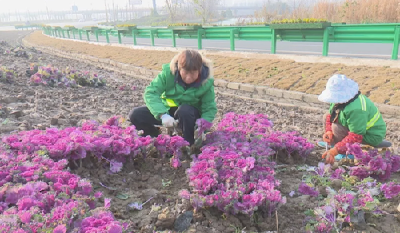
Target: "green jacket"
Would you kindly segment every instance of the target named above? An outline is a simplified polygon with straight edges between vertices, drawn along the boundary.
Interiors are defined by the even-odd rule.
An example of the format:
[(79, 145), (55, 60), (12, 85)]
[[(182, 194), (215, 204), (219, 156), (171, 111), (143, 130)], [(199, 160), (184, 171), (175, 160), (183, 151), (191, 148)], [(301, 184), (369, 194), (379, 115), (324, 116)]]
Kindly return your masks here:
[(195, 107), (200, 111), (201, 117), (210, 122), (214, 120), (217, 110), (215, 100), (214, 83), (214, 79), (212, 76), (212, 68), (211, 64), (207, 59), (203, 58), (203, 65), (199, 82), (186, 86), (181, 79), (179, 73), (177, 70), (177, 57), (175, 57), (170, 64), (165, 64), (162, 66), (162, 70), (154, 80), (146, 88), (144, 94), (144, 100), (147, 106), (156, 119), (160, 120), (160, 115), (167, 113), (171, 107), (179, 106), (185, 104)]
[[(378, 109), (370, 99), (360, 93), (359, 97), (349, 104), (340, 112), (338, 120), (340, 124), (348, 128), (350, 132), (363, 136), (363, 144), (367, 144), (372, 146), (376, 146), (382, 142), (386, 135), (386, 124), (381, 115)], [(330, 113), (331, 115), (334, 104), (330, 104)]]

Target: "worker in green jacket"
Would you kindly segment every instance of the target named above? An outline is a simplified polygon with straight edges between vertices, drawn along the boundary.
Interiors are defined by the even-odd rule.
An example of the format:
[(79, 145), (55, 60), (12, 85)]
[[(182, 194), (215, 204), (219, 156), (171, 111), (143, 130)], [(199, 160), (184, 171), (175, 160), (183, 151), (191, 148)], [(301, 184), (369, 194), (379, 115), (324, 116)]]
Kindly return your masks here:
[[(330, 104), (329, 114), (324, 115), (325, 128), (325, 132), (323, 136), (323, 142), (317, 143), (321, 146), (333, 147), (324, 153), (322, 158), (326, 158), (326, 162), (331, 164), (335, 161), (345, 157), (347, 149), (347, 145), (356, 143), (368, 145), (375, 147), (390, 147), (391, 143), (384, 140), (386, 133), (386, 124), (381, 114), (378, 109), (370, 99), (360, 93), (358, 84), (344, 75), (334, 75), (327, 82), (326, 88), (318, 98), (321, 101)], [(352, 159), (355, 157), (352, 155), (347, 155)]]
[(194, 133), (196, 120), (202, 118), (209, 122), (213, 121), (217, 112), (214, 89), (214, 81), (211, 62), (195, 50), (185, 50), (174, 57), (170, 63), (162, 65), (162, 70), (154, 80), (146, 88), (144, 94), (144, 99), (146, 106), (135, 108), (129, 113), (129, 117), (132, 124), (139, 130), (143, 130), (145, 135), (156, 137), (161, 132), (154, 125), (162, 125), (165, 127), (173, 127), (177, 119), (178, 126), (183, 133), (183, 138), (192, 145), (194, 142)]

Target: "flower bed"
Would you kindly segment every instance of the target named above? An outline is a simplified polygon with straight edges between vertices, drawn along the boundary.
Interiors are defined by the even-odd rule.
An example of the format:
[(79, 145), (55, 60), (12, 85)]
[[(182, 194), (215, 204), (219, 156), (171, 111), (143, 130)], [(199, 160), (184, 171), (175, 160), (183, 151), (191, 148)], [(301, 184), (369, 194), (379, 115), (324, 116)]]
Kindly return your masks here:
[(270, 213), (287, 201), (276, 188), (281, 184), (274, 177), (274, 168), (275, 164), (273, 157), (280, 151), (286, 151), (286, 157), (297, 154), (304, 158), (312, 151), (313, 145), (291, 133), (272, 132), (272, 124), (265, 115), (261, 114), (238, 115), (231, 113), (225, 115), (223, 120), (218, 125), (216, 131), (208, 135), (205, 144), (197, 158), (194, 159), (187, 173), (192, 191), (182, 190), (179, 196), (189, 200), (195, 209), (210, 207), (216, 207), (223, 212), (233, 214), (243, 213), (251, 215), (259, 209), (266, 211)]
[(137, 28), (137, 25), (133, 24), (119, 24), (115, 26), (117, 28), (115, 29), (121, 30), (125, 30), (132, 31), (132, 30)]
[[(89, 156), (94, 156), (100, 160), (104, 159), (110, 163), (110, 171), (115, 172), (122, 170), (122, 164), (140, 155), (144, 157), (155, 147), (163, 158), (167, 154), (174, 155), (172, 161), (177, 164), (181, 163), (175, 159), (179, 159), (182, 153), (181, 150), (189, 144), (180, 137), (171, 137), (167, 135), (161, 135), (156, 139), (149, 137), (141, 137), (133, 125), (126, 128), (118, 126), (125, 120), (117, 116), (109, 119), (104, 125), (100, 125), (95, 121), (87, 121), (83, 123), (81, 127), (72, 127), (61, 130), (54, 128), (50, 128), (44, 131), (39, 130), (23, 131), (17, 134), (9, 136), (3, 138), (3, 142), (12, 150), (30, 154), (38, 151), (42, 151), (54, 160), (66, 159), (74, 161), (83, 159)], [(179, 167), (179, 164), (173, 167)]]
[(321, 197), (322, 201), (317, 208), (307, 211), (306, 228), (307, 232), (340, 232), (343, 228), (345, 223), (357, 223), (360, 215), (362, 216), (366, 213), (379, 216), (386, 213), (380, 210), (380, 202), (396, 197), (400, 194), (400, 185), (393, 182), (382, 184), (377, 181), (388, 180), (393, 172), (399, 171), (400, 165), (400, 156), (387, 153), (382, 155), (373, 150), (364, 153), (359, 145), (354, 145), (349, 147), (347, 153), (355, 155), (357, 165), (350, 167), (345, 166), (334, 169), (331, 166), (320, 163), (315, 170), (315, 174), (307, 176), (300, 185), (298, 190), (299, 194)]
[(35, 152), (30, 154), (19, 151), (14, 152), (5, 150), (0, 148), (0, 168), (1, 172), (0, 209), (0, 232), (19, 232), (17, 233), (39, 232), (121, 232), (129, 226), (128, 223), (122, 223), (115, 220), (112, 213), (108, 211), (110, 200), (106, 199), (104, 207), (98, 206), (96, 201), (103, 195), (100, 192), (96, 193), (92, 193), (92, 186), (90, 182), (75, 175), (66, 170), (67, 160), (63, 159), (56, 162), (39, 152)]
[(31, 75), (30, 82), (34, 85), (42, 85), (54, 87), (70, 87), (85, 86), (98, 87), (105, 86), (106, 82), (105, 78), (95, 73), (91, 73), (88, 71), (80, 71), (67, 68), (61, 71), (54, 67), (50, 65), (46, 66), (39, 66), (31, 63), (29, 70), (27, 70), (27, 75)]
[(176, 24), (172, 24), (168, 25), (169, 30), (170, 29), (177, 30), (195, 30), (203, 28), (201, 24), (193, 23), (174, 23)]
[(170, 137), (164, 134), (156, 139), (139, 136), (140, 132), (136, 131), (134, 126), (122, 128), (123, 119), (117, 116), (111, 118), (101, 125), (94, 121), (85, 121), (81, 127), (72, 127), (61, 130), (55, 129), (25, 131), (3, 138), (4, 147), (0, 147), (0, 174), (2, 178), (0, 182), (0, 232), (121, 232), (129, 227), (129, 224), (116, 221), (113, 216), (108, 210), (110, 206), (110, 199), (104, 198), (104, 207), (98, 207), (95, 201), (102, 197), (101, 193), (93, 193), (91, 183), (69, 172), (66, 168), (68, 161), (76, 161), (91, 156), (110, 163), (110, 172), (120, 172), (124, 163), (140, 155), (145, 156), (154, 148), (159, 149), (162, 156), (173, 154), (171, 161), (179, 159), (182, 148), (189, 144), (180, 137)]
[(323, 19), (316, 19), (310, 18), (312, 19), (286, 19), (278, 21), (275, 21), (271, 22), (270, 27), (272, 29), (321, 29), (332, 26), (331, 25), (331, 23)]

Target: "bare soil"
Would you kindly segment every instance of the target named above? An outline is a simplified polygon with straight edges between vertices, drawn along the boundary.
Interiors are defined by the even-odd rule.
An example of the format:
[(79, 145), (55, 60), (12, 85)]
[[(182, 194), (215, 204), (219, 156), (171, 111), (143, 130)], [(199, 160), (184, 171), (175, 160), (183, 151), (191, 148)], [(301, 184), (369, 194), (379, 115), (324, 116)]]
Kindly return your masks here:
[[(215, 70), (215, 78), (219, 79), (223, 79), (234, 82), (249, 83), (259, 85), (263, 85), (286, 90), (297, 91), (313, 94), (320, 94), (324, 88), (329, 77), (336, 73), (344, 74), (359, 83), (361, 91), (372, 99), (373, 102), (400, 106), (400, 68), (360, 66), (347, 66), (343, 64), (315, 63), (307, 63), (297, 62), (290, 60), (277, 59), (237, 58), (225, 56), (209, 55), (208, 57), (214, 62)], [(102, 58), (107, 58), (120, 62), (134, 65), (156, 70), (160, 70), (162, 64), (170, 62), (175, 52), (169, 51), (163, 51), (128, 49), (123, 47), (101, 46), (71, 41), (59, 40), (43, 35), (41, 31), (36, 31), (27, 38), (31, 43), (43, 46), (47, 46), (77, 53), (90, 55)]]
[[(0, 125), (0, 136), (15, 130), (43, 129), (50, 126), (50, 122), (57, 118), (57, 126), (61, 128), (78, 125), (81, 120), (88, 119), (97, 120), (101, 122), (114, 115), (127, 116), (128, 112), (134, 107), (143, 105), (142, 92), (148, 81), (127, 77), (76, 61), (45, 54), (35, 53), (32, 60), (0, 54), (0, 64), (17, 70), (18, 76), (14, 84), (0, 83), (0, 102), (3, 112), (0, 116), (0, 122), (9, 121)], [(131, 219), (135, 232), (147, 232), (172, 230), (175, 219), (182, 213), (192, 209), (178, 195), (179, 190), (189, 188), (185, 170), (191, 161), (184, 161), (182, 168), (175, 170), (170, 167), (168, 160), (148, 157), (146, 160), (138, 159), (132, 164), (126, 164), (122, 172), (115, 174), (110, 174), (107, 167), (97, 164), (88, 169), (74, 170), (81, 176), (90, 179), (96, 190), (103, 192), (106, 197), (112, 198), (112, 211), (118, 219)], [(215, 123), (219, 121), (224, 113), (233, 111), (240, 114), (253, 113), (267, 113), (274, 124), (274, 129), (282, 131), (298, 131), (312, 142), (318, 140), (323, 133), (322, 115), (299, 109), (295, 111), (272, 105), (217, 95), (218, 113)], [(39, 62), (61, 68), (69, 66), (81, 70), (90, 70), (108, 76), (108, 85), (103, 88), (94, 88), (88, 87), (73, 89), (30, 86), (25, 71), (31, 62)], [(277, 230), (276, 216), (264, 216), (258, 213), (252, 217), (241, 215), (223, 217), (222, 213), (214, 209), (205, 209), (195, 214), (188, 232), (264, 232)], [(305, 172), (290, 165), (285, 165), (277, 170), (276, 177), (283, 182), (279, 189), (288, 198), (288, 202), (279, 209), (278, 214), (279, 232), (304, 232), (304, 211), (317, 206), (318, 200), (306, 196), (292, 197), (287, 196), (291, 191), (296, 190)], [(400, 232), (400, 225), (395, 214), (399, 199), (383, 203), (390, 214), (379, 218), (371, 217), (367, 219), (368, 227), (365, 232)], [(153, 59), (159, 62), (155, 67), (168, 60), (173, 54), (164, 53), (156, 59), (150, 55), (139, 60), (136, 55), (131, 55), (131, 61), (149, 62)], [(398, 134), (399, 123), (388, 122), (388, 137), (396, 146), (400, 141)], [(152, 196), (156, 196), (140, 211), (128, 211), (127, 204), (134, 202), (143, 202)], [(306, 165), (316, 166), (323, 151), (317, 148), (307, 160)], [(1, 33), (0, 39), (14, 42), (21, 32)], [(59, 41), (46, 38), (35, 32), (30, 39), (41, 38), (55, 44)], [(126, 201), (117, 198), (119, 192), (130, 196)], [(109, 187), (116, 188), (115, 192), (101, 186), (100, 182)], [(111, 56), (120, 57), (110, 51), (103, 51), (104, 54), (110, 52)], [(78, 49), (81, 44), (77, 43), (70, 49)], [(171, 185), (163, 185), (163, 181), (170, 180)], [(127, 87), (123, 92), (118, 89), (123, 85)], [(123, 48), (120, 52), (129, 57)], [(290, 67), (293, 63), (287, 62), (285, 66)], [(17, 115), (10, 112), (21, 111)], [(130, 90), (132, 86), (136, 87), (135, 91)], [(397, 173), (393, 178), (400, 178)], [(278, 60), (277, 64), (284, 64)], [(162, 208), (151, 208), (158, 206)]]

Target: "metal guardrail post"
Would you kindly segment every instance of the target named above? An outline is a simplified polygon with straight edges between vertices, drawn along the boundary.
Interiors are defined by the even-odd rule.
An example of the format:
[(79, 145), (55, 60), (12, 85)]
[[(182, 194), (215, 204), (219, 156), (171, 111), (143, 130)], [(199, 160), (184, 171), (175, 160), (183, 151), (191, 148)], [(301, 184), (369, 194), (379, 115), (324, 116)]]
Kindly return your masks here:
[(328, 27), (327, 26), (324, 30), (323, 39), (323, 50), (322, 55), (324, 56), (328, 56), (329, 46), (329, 32), (330, 28)]
[(154, 40), (154, 31), (152, 30), (150, 31), (151, 45), (154, 46), (155, 45)]
[(172, 37), (173, 47), (176, 47), (176, 36), (173, 29), (172, 28), (171, 33)]
[(390, 59), (394, 60), (397, 60), (398, 58), (399, 47), (400, 39), (400, 27), (396, 27), (395, 30), (394, 39), (394, 43), (392, 53), (392, 58)]
[(90, 41), (90, 38), (89, 31), (86, 31), (87, 42), (88, 41)]
[(72, 30), (73, 38), (76, 39), (75, 32), (75, 30)]
[(79, 29), (78, 28), (79, 38), (80, 40), (84, 40), (82, 38), (82, 31)]
[(231, 29), (230, 34), (230, 49), (231, 51), (235, 51), (235, 32), (237, 32), (237, 29)]
[(119, 29), (117, 33), (118, 39), (119, 44), (123, 44), (122, 43), (121, 31), (120, 33)]
[(134, 29), (132, 30), (132, 34), (134, 45), (137, 45), (137, 38), (136, 33), (137, 35), (137, 31), (138, 30)]
[(106, 29), (105, 33), (106, 35), (106, 39), (107, 43), (110, 43), (109, 34), (109, 33)]
[(99, 34), (98, 30), (95, 30), (96, 41), (99, 42)]
[(70, 40), (70, 32), (71, 31), (67, 30), (67, 35)]
[(198, 49), (201, 50), (202, 48), (202, 37), (204, 33), (204, 29), (199, 29), (198, 32)]
[(62, 37), (65, 38), (65, 34), (63, 29), (60, 29), (62, 34)]
[(276, 54), (276, 46), (277, 38), (276, 31), (277, 30), (273, 29), (271, 31), (272, 36), (271, 34), (271, 54)]

